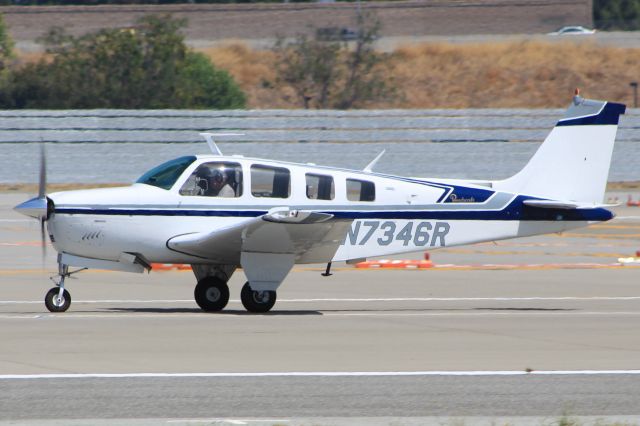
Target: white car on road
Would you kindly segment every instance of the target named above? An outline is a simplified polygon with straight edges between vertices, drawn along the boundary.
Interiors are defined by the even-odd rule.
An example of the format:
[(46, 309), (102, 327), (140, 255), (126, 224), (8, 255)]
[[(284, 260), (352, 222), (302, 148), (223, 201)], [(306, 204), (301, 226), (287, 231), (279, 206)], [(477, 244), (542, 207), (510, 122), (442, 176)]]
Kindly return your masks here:
[(586, 28), (582, 26), (566, 26), (561, 28), (556, 31), (548, 33), (548, 35), (586, 35), (595, 34), (596, 30)]

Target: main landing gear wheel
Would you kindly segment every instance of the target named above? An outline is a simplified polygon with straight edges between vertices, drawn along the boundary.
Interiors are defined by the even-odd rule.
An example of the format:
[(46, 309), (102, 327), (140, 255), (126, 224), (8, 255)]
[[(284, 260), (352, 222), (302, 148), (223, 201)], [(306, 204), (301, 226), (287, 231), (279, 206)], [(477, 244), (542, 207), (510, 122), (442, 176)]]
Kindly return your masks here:
[(195, 301), (201, 309), (207, 312), (215, 312), (223, 310), (229, 301), (229, 288), (225, 282), (215, 277), (207, 277), (200, 280), (196, 286), (194, 292)]
[(276, 301), (276, 291), (253, 291), (250, 286), (249, 282), (246, 282), (241, 291), (241, 300), (243, 305), (247, 311), (257, 313), (264, 313), (270, 311)]
[(60, 297), (60, 287), (55, 287), (50, 289), (47, 293), (45, 297), (45, 305), (47, 309), (51, 312), (65, 312), (69, 307), (71, 303), (71, 296), (67, 290), (63, 290), (62, 296)]

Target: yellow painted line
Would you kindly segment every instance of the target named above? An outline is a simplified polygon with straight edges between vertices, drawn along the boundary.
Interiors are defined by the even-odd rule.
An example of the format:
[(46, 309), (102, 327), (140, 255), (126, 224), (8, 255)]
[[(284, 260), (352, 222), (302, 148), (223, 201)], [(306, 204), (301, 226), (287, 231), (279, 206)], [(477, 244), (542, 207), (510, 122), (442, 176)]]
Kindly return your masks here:
[[(421, 269), (415, 268), (411, 269), (405, 268), (378, 268), (360, 269), (353, 267), (346, 267), (332, 268), (332, 271), (382, 271), (386, 270), (401, 271), (462, 271), (485, 270), (537, 270), (588, 269), (640, 269), (640, 264), (636, 265), (625, 265), (617, 264), (519, 264), (489, 264), (467, 265), (458, 265), (448, 264), (440, 266), (436, 265), (432, 268), (427, 268)], [(294, 272), (310, 271), (319, 272), (324, 272), (325, 268), (310, 267), (305, 268), (293, 268)]]
[[(5, 275), (35, 274), (39, 275), (48, 276), (56, 275), (58, 273), (53, 269), (49, 269), (45, 270), (39, 269), (0, 269), (0, 276)], [(84, 274), (103, 273), (113, 273), (117, 271), (102, 270), (93, 269), (81, 272)]]
[[(392, 270), (396, 271), (401, 270), (408, 271), (421, 270), (425, 271), (430, 270), (444, 271), (469, 270), (549, 270), (572, 269), (640, 269), (640, 264), (627, 264), (623, 265), (619, 263), (604, 264), (592, 263), (563, 263), (561, 264), (460, 264), (462, 265), (451, 264), (435, 265), (431, 268), (409, 268), (401, 267), (395, 268), (391, 267), (359, 269), (352, 266), (335, 266), (331, 268), (332, 272)], [(0, 269), (0, 276), (31, 274), (46, 276), (56, 275), (53, 270), (32, 269)], [(324, 272), (326, 267), (313, 267), (297, 266), (292, 269), (292, 272)], [(106, 274), (117, 273), (118, 271), (91, 269), (83, 272), (83, 274)], [(157, 272), (166, 273), (170, 272), (175, 273), (191, 273), (191, 270), (162, 270)], [(238, 271), (243, 270), (238, 267)]]
[(565, 238), (585, 238), (608, 239), (635, 239), (640, 238), (640, 234), (622, 234), (624, 233), (616, 234), (600, 234), (592, 233), (594, 234), (588, 233), (565, 233), (558, 236)]
[[(527, 251), (509, 250), (484, 250), (462, 249), (447, 249), (445, 253), (456, 254), (469, 254), (502, 255), (546, 255), (558, 257), (558, 256), (577, 257), (593, 257), (617, 259), (621, 257), (630, 257), (629, 253), (592, 252), (588, 253), (582, 252), (568, 252), (564, 253), (536, 250)], [(439, 252), (445, 252), (443, 249)]]
[[(41, 247), (42, 243), (39, 241), (19, 241), (17, 242), (0, 242), (0, 246), (28, 246)], [(47, 246), (51, 247), (51, 244), (47, 244)]]
[(602, 224), (598, 225), (593, 225), (588, 228), (590, 229), (640, 229), (640, 225), (623, 225), (605, 224)]
[(442, 271), (449, 271), (462, 270), (466, 271), (477, 270), (525, 270), (529, 271), (544, 270), (567, 270), (590, 269), (640, 269), (640, 265), (603, 264), (582, 265), (578, 264), (553, 264), (545, 265), (541, 264), (537, 265), (490, 265), (450, 265), (437, 266), (431, 269), (433, 270)]

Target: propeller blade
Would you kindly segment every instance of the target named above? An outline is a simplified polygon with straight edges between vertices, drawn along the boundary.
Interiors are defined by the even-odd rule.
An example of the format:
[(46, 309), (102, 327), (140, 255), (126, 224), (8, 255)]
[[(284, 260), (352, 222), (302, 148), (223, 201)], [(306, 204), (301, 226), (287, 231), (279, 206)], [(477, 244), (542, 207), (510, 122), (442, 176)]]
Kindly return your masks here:
[(47, 220), (44, 218), (40, 218), (40, 224), (41, 242), (42, 250), (41, 248), (42, 266), (44, 267), (46, 256), (47, 251), (46, 238), (45, 221)]
[(38, 198), (44, 198), (46, 193), (46, 183), (47, 185), (46, 176), (46, 156), (45, 145), (43, 141), (40, 145), (40, 158), (39, 181), (39, 187)]
[(38, 196), (22, 203), (13, 208), (13, 209), (22, 214), (42, 220), (47, 220), (48, 216), (48, 200), (46, 196), (46, 155), (44, 143), (40, 143), (40, 156), (39, 181)]

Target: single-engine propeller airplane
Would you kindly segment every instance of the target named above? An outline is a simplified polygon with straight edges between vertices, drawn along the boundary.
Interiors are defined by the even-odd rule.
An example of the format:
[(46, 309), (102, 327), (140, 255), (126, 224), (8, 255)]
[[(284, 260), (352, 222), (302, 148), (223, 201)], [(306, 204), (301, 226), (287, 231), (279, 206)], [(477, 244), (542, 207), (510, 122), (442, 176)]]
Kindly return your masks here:
[(361, 171), (223, 155), (213, 141), (212, 134), (203, 134), (214, 154), (180, 157), (151, 169), (129, 187), (69, 191), (46, 194), (45, 158), (41, 156), (39, 196), (14, 207), (17, 211), (40, 220), (43, 241), (46, 226), (51, 243), (58, 252), (57, 285), (46, 294), (45, 303), (50, 312), (67, 311), (72, 301), (64, 280), (75, 272), (70, 267), (105, 269), (134, 272), (150, 271), (152, 262), (190, 264), (196, 277), (195, 300), (204, 311), (221, 311), (229, 300), (228, 280), (240, 265), (248, 280), (241, 289), (241, 301), (249, 312), (267, 312), (275, 305), (276, 292), (294, 264), (327, 263), (327, 276), (332, 262), (361, 260), (365, 258), (564, 231), (611, 219), (614, 215), (602, 205), (619, 118), (626, 110), (623, 104), (583, 99), (577, 91), (572, 103), (526, 166), (509, 179), (490, 181), (400, 177), (372, 172), (379, 156)]

